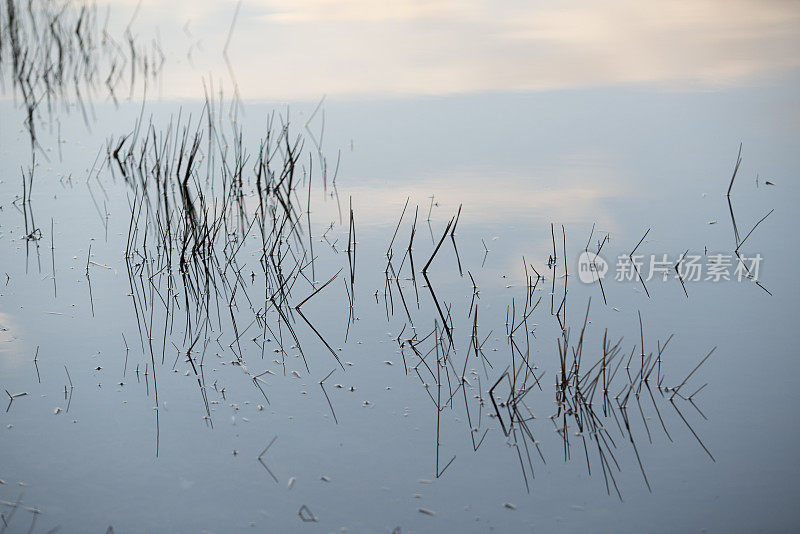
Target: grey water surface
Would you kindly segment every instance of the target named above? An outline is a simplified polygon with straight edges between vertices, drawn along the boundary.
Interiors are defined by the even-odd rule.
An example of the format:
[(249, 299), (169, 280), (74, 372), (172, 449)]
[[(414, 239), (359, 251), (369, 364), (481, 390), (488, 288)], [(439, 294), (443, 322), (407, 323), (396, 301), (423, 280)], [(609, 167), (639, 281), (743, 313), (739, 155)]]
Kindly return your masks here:
[[(213, 130), (201, 86), (189, 97), (95, 98), (87, 121), (75, 101), (36, 117), (38, 147), (32, 148), (24, 107), (7, 83), (0, 129), (0, 386), (4, 391), (0, 416), (0, 532), (124, 532), (343, 531), (354, 532), (677, 532), (789, 532), (800, 526), (796, 322), (798, 307), (798, 74), (796, 69), (769, 81), (702, 90), (673, 90), (638, 84), (361, 96), (334, 94), (324, 99), (214, 96)], [(560, 348), (570, 370), (580, 352), (582, 377), (603, 357), (603, 337), (622, 348), (613, 387), (579, 407), (563, 388)], [(269, 130), (277, 184), (286, 168), (286, 147), (298, 140), (293, 181), (270, 191), (268, 216), (261, 218), (256, 162)], [(580, 280), (580, 254), (603, 244), (599, 255), (610, 267), (602, 282)], [(703, 267), (702, 277), (681, 284), (673, 267), (686, 251)], [(183, 182), (178, 146), (202, 138), (189, 182)], [(179, 262), (186, 240), (205, 243), (217, 258)], [(223, 220), (214, 238), (196, 238), (189, 217)], [(757, 283), (738, 272), (738, 245), (744, 258), (760, 257)], [(644, 358), (663, 349), (660, 363), (647, 382), (637, 378)], [(633, 250), (643, 258), (642, 282), (623, 267)], [(651, 277), (649, 261), (665, 257), (670, 268)], [(276, 305), (267, 298), (282, 288), (290, 293)], [(729, 198), (727, 193), (741, 145), (741, 161)], [(267, 243), (277, 244), (280, 256), (270, 264)], [(187, 290), (185, 274), (192, 280), (214, 280)], [(173, 167), (156, 171), (153, 162), (169, 160)], [(413, 228), (413, 268), (406, 255)], [(708, 274), (722, 261), (726, 276)], [(290, 315), (291, 333), (277, 310)]]

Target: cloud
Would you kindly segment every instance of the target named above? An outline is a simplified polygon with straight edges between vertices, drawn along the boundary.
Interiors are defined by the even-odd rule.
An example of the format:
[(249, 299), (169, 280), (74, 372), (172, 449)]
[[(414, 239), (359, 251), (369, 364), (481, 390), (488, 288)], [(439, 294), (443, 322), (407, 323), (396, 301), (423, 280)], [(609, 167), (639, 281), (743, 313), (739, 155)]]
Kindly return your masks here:
[[(278, 100), (316, 99), (323, 94), (349, 96), (429, 95), (494, 91), (523, 91), (631, 84), (654, 84), (667, 90), (708, 89), (758, 83), (800, 67), (800, 3), (787, 1), (691, 0), (641, 2), (631, 0), (491, 3), (487, 1), (419, 0), (252, 0), (243, 3), (228, 52), (243, 97)], [(183, 96), (199, 95), (199, 78), (211, 72), (228, 77), (221, 55), (237, 3), (200, 2), (180, 0), (167, 6), (145, 2), (137, 18), (137, 25), (158, 24), (173, 56), (163, 90)], [(124, 19), (132, 8), (124, 1), (120, 9)], [(183, 56), (193, 46), (191, 63)], [(189, 24), (191, 39), (181, 30)]]

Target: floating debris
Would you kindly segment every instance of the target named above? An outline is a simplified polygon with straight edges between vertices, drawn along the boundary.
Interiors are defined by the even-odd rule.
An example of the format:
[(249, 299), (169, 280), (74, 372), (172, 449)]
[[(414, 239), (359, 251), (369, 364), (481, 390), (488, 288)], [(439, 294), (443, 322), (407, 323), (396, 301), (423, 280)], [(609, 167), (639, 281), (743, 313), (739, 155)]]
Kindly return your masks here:
[(314, 515), (306, 505), (302, 505), (297, 513), (304, 522), (317, 522), (318, 518)]

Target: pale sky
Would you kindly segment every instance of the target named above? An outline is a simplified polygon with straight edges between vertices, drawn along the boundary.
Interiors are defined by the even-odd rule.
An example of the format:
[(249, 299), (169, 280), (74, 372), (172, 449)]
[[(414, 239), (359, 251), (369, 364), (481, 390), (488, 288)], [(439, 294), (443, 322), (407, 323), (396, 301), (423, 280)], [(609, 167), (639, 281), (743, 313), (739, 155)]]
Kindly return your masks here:
[[(316, 99), (323, 95), (373, 97), (578, 88), (627, 84), (647, 84), (663, 90), (714, 90), (733, 86), (763, 84), (797, 70), (800, 59), (800, 2), (726, 0), (626, 1), (492, 2), (481, 0), (243, 0), (228, 52), (242, 97), (272, 100)], [(228, 84), (231, 78), (221, 56), (238, 2), (183, 0), (165, 2), (143, 0), (134, 25), (140, 38), (148, 38), (156, 25), (170, 66), (162, 87), (162, 96), (202, 97), (201, 77), (211, 74)], [(112, 1), (111, 19), (126, 25), (136, 5), (136, 0)]]

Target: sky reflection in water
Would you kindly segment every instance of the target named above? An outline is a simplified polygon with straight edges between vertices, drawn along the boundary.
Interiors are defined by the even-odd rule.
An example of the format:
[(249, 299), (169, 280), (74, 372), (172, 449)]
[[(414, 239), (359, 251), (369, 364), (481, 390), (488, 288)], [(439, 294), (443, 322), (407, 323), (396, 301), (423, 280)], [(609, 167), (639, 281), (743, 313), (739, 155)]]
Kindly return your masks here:
[[(451, 3), (313, 2), (243, 3), (228, 52), (243, 101), (244, 144), (254, 151), (271, 111), (288, 114), (298, 134), (324, 93), (324, 153), (330, 167), (342, 151), (335, 189), (313, 181), (311, 221), (319, 281), (346, 267), (347, 209), (352, 198), (358, 241), (356, 321), (345, 345), (346, 291), (339, 279), (308, 305), (308, 315), (352, 367), (333, 373), (327, 390), (340, 423), (336, 425), (317, 383), (337, 364), (309, 330), (303, 331), (312, 371), (294, 379), (248, 344), (249, 363), (278, 373), (268, 377), (269, 406), (222, 345), (209, 350), (207, 372), (226, 387), (226, 398), (213, 392), (214, 430), (208, 427), (191, 370), (166, 342), (167, 366), (159, 368), (159, 454), (156, 460), (152, 382), (142, 372), (150, 360), (140, 347), (124, 259), (133, 189), (106, 169), (86, 182), (99, 146), (131, 131), (140, 112), (140, 95), (117, 108), (104, 98), (93, 104), (98, 120), (87, 130), (77, 109), (60, 116), (63, 162), (56, 157), (58, 132), (43, 125), (40, 141), (51, 161), (39, 161), (31, 206), (46, 237), (35, 244), (22, 239), (19, 167), (28, 163), (29, 140), (11, 100), (2, 101), (0, 220), (0, 304), (0, 388), (29, 394), (14, 399), (0, 421), (0, 499), (41, 508), (39, 528), (122, 531), (272, 529), (470, 531), (538, 529), (576, 531), (791, 530), (798, 525), (797, 401), (794, 321), (798, 299), (795, 241), (798, 157), (798, 9), (793, 3), (620, 3), (599, 7), (579, 2), (554, 8)], [(761, 277), (772, 298), (750, 282), (687, 283), (688, 300), (676, 280), (649, 282), (650, 299), (637, 282), (606, 282), (607, 306), (598, 287), (570, 278), (569, 324), (577, 331), (592, 297), (588, 344), (598, 347), (605, 329), (629, 349), (638, 341), (641, 310), (648, 347), (674, 333), (664, 364), (671, 382), (678, 382), (715, 346), (692, 389), (707, 382), (696, 411), (675, 412), (667, 401), (629, 415), (652, 492), (647, 491), (634, 454), (617, 429), (620, 499), (607, 491), (597, 462), (589, 477), (579, 444), (566, 462), (552, 421), (558, 330), (549, 312), (549, 285), (541, 290), (531, 357), (547, 373), (530, 401), (546, 465), (537, 459), (528, 495), (515, 451), (485, 410), (486, 442), (475, 453), (462, 411), (447, 409), (442, 426), (443, 457), (458, 457), (442, 478), (434, 480), (435, 410), (416, 376), (405, 377), (396, 338), (405, 321), (399, 303), (388, 321), (384, 296), (385, 251), (407, 199), (419, 209), (416, 269), (421, 268), (448, 222), (461, 209), (455, 248), (447, 241), (429, 272), (439, 298), (451, 304), (460, 359), (470, 336), (471, 273), (480, 288), (481, 329), (490, 359), (508, 359), (504, 325), (509, 304), (521, 307), (526, 290), (521, 257), (549, 278), (550, 223), (566, 234), (568, 269), (574, 269), (594, 224), (594, 240), (611, 235), (603, 250), (608, 260), (629, 253), (649, 227), (641, 253), (731, 252), (735, 245), (725, 193), (741, 141), (744, 159), (731, 197), (743, 233), (769, 210), (776, 209), (748, 241), (748, 252), (765, 256)], [(230, 94), (230, 75), (221, 56), (236, 3), (142, 3), (133, 27), (146, 39), (157, 21), (169, 68), (149, 95), (144, 114), (163, 126), (179, 113), (201, 117), (202, 76)], [(439, 316), (421, 287), (420, 332)], [(111, 27), (124, 27), (136, 4), (113, 5)], [(54, 225), (57, 298), (51, 285), (49, 219)], [(278, 485), (255, 459), (274, 436), (279, 436), (264, 459), (280, 481)], [(256, 266), (261, 241), (249, 238), (242, 257)], [(84, 274), (89, 243), (92, 248), (92, 305)], [(303, 524), (296, 512), (305, 503), (320, 521)], [(409, 238), (411, 210), (397, 233), (402, 248)], [(257, 206), (252, 177), (247, 176), (247, 206)], [(681, 417), (688, 420), (716, 461), (712, 462)], [(320, 138), (322, 114), (310, 121), (309, 131)], [(90, 194), (109, 212), (107, 230)], [(66, 365), (76, 388), (65, 398)], [(288, 370), (305, 370), (293, 354)], [(13, 524), (27, 531), (31, 515)], [(41, 385), (32, 360), (37, 348)], [(169, 341), (183, 342), (179, 328)]]

